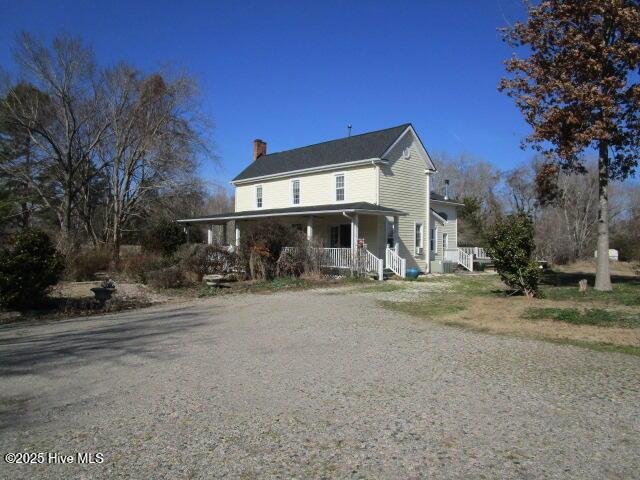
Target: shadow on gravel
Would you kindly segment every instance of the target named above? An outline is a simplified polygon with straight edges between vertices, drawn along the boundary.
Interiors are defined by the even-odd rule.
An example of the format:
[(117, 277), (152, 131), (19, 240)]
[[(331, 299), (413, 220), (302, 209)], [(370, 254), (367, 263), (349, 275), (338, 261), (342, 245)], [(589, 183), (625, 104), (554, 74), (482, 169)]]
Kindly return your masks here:
[[(174, 340), (188, 331), (206, 324), (215, 307), (210, 307), (205, 311), (191, 307), (182, 307), (173, 309), (151, 312), (125, 313), (98, 319), (92, 318), (83, 318), (66, 320), (55, 325), (29, 325), (35, 331), (23, 333), (25, 324), (6, 325), (0, 331), (0, 377), (16, 375), (53, 373), (63, 375), (65, 369), (81, 365), (89, 365), (94, 362), (117, 361), (127, 355), (136, 355), (167, 360), (179, 355), (180, 349), (171, 348)], [(65, 331), (55, 331), (62, 327)]]

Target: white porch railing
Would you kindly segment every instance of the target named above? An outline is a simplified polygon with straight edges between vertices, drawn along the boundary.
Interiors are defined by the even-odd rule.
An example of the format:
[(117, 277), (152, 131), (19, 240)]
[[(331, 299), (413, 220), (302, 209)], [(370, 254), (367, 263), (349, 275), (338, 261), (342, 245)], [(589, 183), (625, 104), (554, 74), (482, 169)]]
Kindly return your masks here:
[(376, 272), (378, 279), (382, 281), (384, 278), (384, 264), (383, 260), (378, 258), (369, 251), (365, 249), (364, 252), (364, 256), (365, 268), (367, 272)]
[[(353, 263), (352, 260), (352, 250), (349, 248), (332, 248), (310, 247), (314, 249), (316, 254), (322, 255), (321, 262), (321, 267), (336, 268), (351, 268)], [(291, 247), (287, 246), (282, 248), (282, 254), (288, 253), (293, 254), (296, 247)]]
[(387, 245), (385, 255), (385, 262), (386, 266), (390, 269), (397, 275), (404, 278), (406, 275), (406, 260), (398, 255), (394, 249), (390, 249)]
[[(350, 248), (322, 248), (318, 247), (317, 250), (321, 252), (322, 258), (321, 263), (321, 267), (348, 269), (359, 269), (363, 267), (366, 272), (376, 272), (378, 279), (382, 280), (384, 276), (384, 270), (385, 266), (390, 269), (397, 275), (402, 277), (406, 277), (406, 260), (398, 255), (396, 251), (387, 247), (384, 260), (377, 257), (366, 248), (362, 249), (358, 260), (354, 259), (353, 250)], [(282, 253), (293, 253), (296, 247), (283, 247)]]
[(324, 254), (323, 262), (322, 266), (326, 267), (337, 268), (351, 268), (353, 263), (352, 258), (352, 248), (323, 248)]
[(473, 272), (473, 254), (466, 253), (462, 248), (458, 248), (457, 253), (458, 251), (458, 263), (468, 270), (472, 272)]
[(476, 259), (485, 260), (489, 260), (490, 258), (487, 253), (485, 249), (481, 247), (459, 247), (459, 250), (461, 250), (465, 253), (469, 255), (474, 255)]

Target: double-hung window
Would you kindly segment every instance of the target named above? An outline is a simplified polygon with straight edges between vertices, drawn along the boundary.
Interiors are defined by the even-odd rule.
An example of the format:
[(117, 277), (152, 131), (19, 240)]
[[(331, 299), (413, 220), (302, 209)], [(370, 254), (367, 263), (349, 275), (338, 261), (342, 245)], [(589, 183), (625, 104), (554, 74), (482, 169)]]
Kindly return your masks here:
[(255, 190), (256, 194), (256, 208), (262, 208), (263, 206), (263, 189), (262, 185), (258, 185)]
[(421, 223), (416, 222), (415, 227), (415, 255), (421, 255), (423, 252), (423, 224)]
[(430, 251), (436, 253), (436, 248), (437, 250), (436, 244), (437, 246), (436, 239), (437, 241), (434, 230), (432, 227), (430, 230)]
[(298, 179), (294, 179), (296, 180), (292, 180), (292, 204), (295, 205), (299, 205), (300, 203), (300, 180)]
[(335, 199), (338, 203), (345, 200), (345, 178), (344, 174), (335, 174)]

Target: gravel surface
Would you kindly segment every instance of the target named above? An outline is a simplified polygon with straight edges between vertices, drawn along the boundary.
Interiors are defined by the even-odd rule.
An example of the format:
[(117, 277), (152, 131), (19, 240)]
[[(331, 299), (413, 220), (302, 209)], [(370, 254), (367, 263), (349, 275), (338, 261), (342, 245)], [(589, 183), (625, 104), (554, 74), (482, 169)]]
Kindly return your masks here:
[(621, 354), (604, 353), (536, 341), (486, 335), (443, 326), (377, 308), (375, 295), (306, 291), (266, 295), (240, 295), (111, 315), (38, 324), (0, 326), (0, 451), (5, 452), (103, 452), (104, 463), (95, 465), (8, 465), (0, 460), (0, 478), (336, 478), (640, 478), (640, 358)]

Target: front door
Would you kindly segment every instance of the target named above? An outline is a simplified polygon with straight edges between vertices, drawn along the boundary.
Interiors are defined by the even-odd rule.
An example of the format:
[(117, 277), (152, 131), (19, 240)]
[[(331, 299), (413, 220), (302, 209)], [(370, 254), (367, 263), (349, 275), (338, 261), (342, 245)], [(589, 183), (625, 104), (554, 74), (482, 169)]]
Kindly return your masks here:
[(330, 248), (351, 248), (351, 224), (340, 224), (342, 225), (330, 226)]

